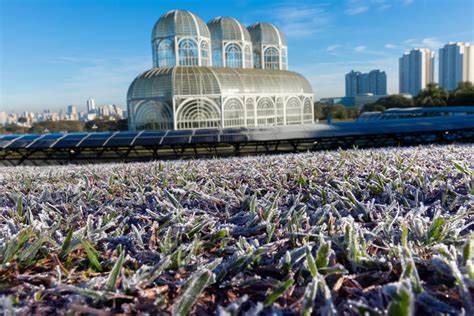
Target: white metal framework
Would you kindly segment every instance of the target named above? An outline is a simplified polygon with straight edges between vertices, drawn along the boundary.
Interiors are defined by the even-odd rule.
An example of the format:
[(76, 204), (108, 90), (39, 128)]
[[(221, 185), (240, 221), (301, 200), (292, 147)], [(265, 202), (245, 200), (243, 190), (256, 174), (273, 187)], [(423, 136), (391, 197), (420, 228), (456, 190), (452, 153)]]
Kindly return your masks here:
[(234, 18), (220, 17), (211, 20), (207, 25), (192, 12), (175, 10), (164, 14), (155, 25), (152, 34), (153, 68), (138, 76), (130, 86), (127, 97), (129, 118), (129, 128), (133, 130), (166, 129), (230, 128), (313, 124), (313, 92), (310, 84), (303, 76), (286, 70), (288, 61), (286, 38), (274, 25), (267, 23), (257, 23), (247, 28)]
[[(309, 82), (302, 76), (296, 73), (287, 71), (254, 69), (176, 66), (172, 68), (154, 68), (137, 77), (128, 90), (129, 120), (131, 129), (136, 130), (172, 125), (173, 129), (217, 128), (238, 127), (253, 127), (304, 124), (313, 124), (313, 93)], [(161, 122), (154, 125), (152, 123), (157, 120)]]

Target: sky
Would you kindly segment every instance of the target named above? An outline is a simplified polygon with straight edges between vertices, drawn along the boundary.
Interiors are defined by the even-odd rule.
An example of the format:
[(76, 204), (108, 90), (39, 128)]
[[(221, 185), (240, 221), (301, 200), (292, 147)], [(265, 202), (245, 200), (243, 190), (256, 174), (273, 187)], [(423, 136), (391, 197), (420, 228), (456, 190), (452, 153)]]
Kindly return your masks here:
[(364, 71), (379, 69), (387, 72), (388, 93), (398, 93), (398, 58), (407, 50), (420, 47), (433, 49), (437, 53), (439, 48), (450, 41), (474, 42), (474, 0), (336, 0), (316, 1), (274, 0), (190, 1), (152, 0), (0, 0), (0, 111), (41, 111), (45, 109), (59, 110), (72, 103), (84, 110), (87, 98), (93, 97), (98, 104), (115, 104), (126, 106), (126, 93), (129, 85), (137, 75), (152, 67), (151, 44), (151, 31), (158, 18), (168, 10), (177, 9), (192, 11), (206, 22), (217, 16), (232, 16), (247, 25), (260, 21), (273, 23), (285, 33), (288, 43), (289, 69), (301, 73), (311, 82), (316, 98), (344, 96), (344, 75), (351, 70)]

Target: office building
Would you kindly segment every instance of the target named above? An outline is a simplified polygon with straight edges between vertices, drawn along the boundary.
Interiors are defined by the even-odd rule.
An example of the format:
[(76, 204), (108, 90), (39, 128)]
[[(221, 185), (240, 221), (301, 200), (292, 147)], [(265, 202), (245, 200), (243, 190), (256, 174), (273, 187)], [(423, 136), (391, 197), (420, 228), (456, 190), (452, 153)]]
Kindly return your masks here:
[(361, 94), (366, 94), (368, 93), (376, 95), (387, 95), (387, 82), (386, 73), (382, 71), (378, 70), (373, 70), (368, 73), (362, 73), (358, 71), (352, 71), (345, 76), (346, 97), (354, 97)]
[(399, 93), (405, 93), (414, 96), (418, 95), (420, 91), (424, 89), (428, 84), (434, 82), (434, 57), (435, 53), (425, 48), (420, 49), (414, 49), (409, 52), (406, 52), (399, 60)]
[(459, 43), (449, 43), (439, 50), (439, 85), (449, 91), (451, 91), (457, 88), (460, 82), (474, 82), (474, 47), (468, 43), (457, 42)]

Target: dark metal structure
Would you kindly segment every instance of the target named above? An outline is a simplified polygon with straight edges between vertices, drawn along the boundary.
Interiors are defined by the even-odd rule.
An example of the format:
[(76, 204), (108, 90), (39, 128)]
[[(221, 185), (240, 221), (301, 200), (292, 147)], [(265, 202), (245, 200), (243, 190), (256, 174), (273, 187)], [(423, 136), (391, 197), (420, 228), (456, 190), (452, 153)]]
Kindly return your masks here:
[(0, 136), (0, 165), (34, 165), (102, 162), (131, 161), (143, 161), (159, 159), (167, 159), (264, 154), (319, 150), (356, 147), (361, 148), (383, 146), (401, 146), (434, 143), (474, 142), (474, 115), (464, 115), (460, 116), (437, 117), (359, 122), (261, 128), (174, 130), (156, 131), (53, 134), (7, 135)]

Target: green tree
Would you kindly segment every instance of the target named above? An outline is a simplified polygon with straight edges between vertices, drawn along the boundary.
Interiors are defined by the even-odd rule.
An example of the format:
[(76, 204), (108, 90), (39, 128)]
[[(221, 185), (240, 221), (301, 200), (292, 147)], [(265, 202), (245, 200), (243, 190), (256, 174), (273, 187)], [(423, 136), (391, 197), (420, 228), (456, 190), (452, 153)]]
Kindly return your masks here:
[(390, 108), (404, 108), (413, 107), (414, 103), (412, 99), (405, 97), (401, 95), (391, 95), (389, 96), (380, 98), (380, 99), (373, 103), (367, 104), (363, 107), (363, 112), (370, 111), (384, 111)]
[(45, 121), (36, 123), (29, 129), (28, 133), (50, 133), (71, 132), (80, 132), (84, 131), (84, 124), (78, 121)]
[(441, 88), (435, 83), (429, 83), (415, 98), (415, 105), (421, 107), (447, 106), (448, 102), (448, 98), (449, 94), (445, 89)]
[(448, 101), (448, 105), (453, 106), (474, 106), (474, 87), (473, 83), (469, 82), (460, 82), (458, 86), (454, 91), (450, 93)]

